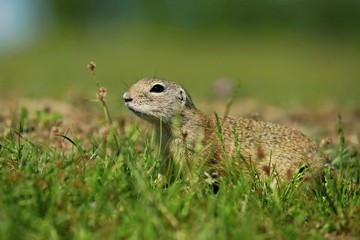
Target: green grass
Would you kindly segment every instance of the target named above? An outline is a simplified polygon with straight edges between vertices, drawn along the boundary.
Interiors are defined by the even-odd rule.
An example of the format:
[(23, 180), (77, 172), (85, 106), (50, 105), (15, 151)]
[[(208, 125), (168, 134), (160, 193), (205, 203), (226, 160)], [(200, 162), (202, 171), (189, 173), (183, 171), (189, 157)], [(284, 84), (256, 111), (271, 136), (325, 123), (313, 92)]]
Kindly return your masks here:
[[(177, 179), (166, 188), (154, 183), (160, 170), (156, 144), (145, 137), (136, 126), (130, 126), (128, 130), (117, 135), (118, 144), (114, 139), (114, 132), (110, 131), (104, 138), (97, 137), (91, 132), (85, 137), (78, 136), (75, 131), (66, 138), (61, 135), (30, 140), (29, 126), (34, 124), (39, 131), (52, 128), (60, 116), (38, 115), (37, 119), (30, 119), (25, 109), (14, 120), (10, 130), (0, 124), (2, 133), (7, 132), (0, 140), (0, 239), (121, 239), (125, 238), (138, 239), (311, 239), (360, 237), (360, 158), (355, 150), (344, 144), (341, 118), (338, 124), (339, 141), (331, 158), (334, 162), (331, 166), (324, 168), (325, 181), (312, 184), (296, 180), (290, 185), (278, 184), (262, 179), (244, 177), (242, 174), (229, 169), (229, 174), (219, 182), (220, 190), (218, 194), (213, 194), (211, 187), (204, 182), (191, 181), (185, 185), (182, 179)], [(68, 150), (61, 149), (63, 142), (73, 147)], [(92, 144), (86, 144), (85, 140), (89, 140)]]

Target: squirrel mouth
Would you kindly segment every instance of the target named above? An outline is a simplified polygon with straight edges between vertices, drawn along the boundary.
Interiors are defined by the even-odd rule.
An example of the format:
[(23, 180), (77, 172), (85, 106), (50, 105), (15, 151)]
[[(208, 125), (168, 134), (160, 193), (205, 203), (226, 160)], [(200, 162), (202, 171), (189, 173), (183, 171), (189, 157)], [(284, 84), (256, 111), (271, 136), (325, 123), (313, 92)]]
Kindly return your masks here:
[(134, 107), (127, 105), (126, 105), (128, 108), (130, 110), (135, 114), (140, 117), (146, 119), (150, 117), (146, 114), (140, 111), (135, 109)]
[(138, 115), (141, 114), (142, 116), (143, 113), (135, 109), (134, 107), (127, 105), (128, 109), (132, 111), (134, 113)]

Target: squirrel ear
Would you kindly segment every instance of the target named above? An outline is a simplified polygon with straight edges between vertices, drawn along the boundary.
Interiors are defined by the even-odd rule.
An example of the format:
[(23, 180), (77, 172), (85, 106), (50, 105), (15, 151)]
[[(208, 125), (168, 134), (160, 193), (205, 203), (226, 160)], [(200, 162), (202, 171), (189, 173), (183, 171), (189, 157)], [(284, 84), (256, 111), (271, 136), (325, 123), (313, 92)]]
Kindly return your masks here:
[(194, 103), (193, 105), (192, 100), (189, 94), (182, 88), (180, 88), (178, 92), (177, 98), (181, 103), (182, 106), (186, 106), (187, 107), (192, 108), (194, 107)]
[(184, 106), (186, 102), (186, 94), (184, 89), (180, 88), (178, 96), (178, 98), (182, 103)]

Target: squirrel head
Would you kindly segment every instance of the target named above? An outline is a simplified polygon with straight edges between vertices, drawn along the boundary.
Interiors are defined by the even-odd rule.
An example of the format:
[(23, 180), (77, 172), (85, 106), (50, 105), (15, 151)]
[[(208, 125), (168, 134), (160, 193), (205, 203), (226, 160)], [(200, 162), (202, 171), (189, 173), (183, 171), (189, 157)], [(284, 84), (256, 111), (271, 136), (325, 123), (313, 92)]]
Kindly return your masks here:
[(159, 79), (146, 78), (140, 80), (130, 87), (128, 91), (124, 93), (123, 98), (127, 107), (138, 116), (151, 122), (156, 122), (161, 121), (164, 123), (171, 123), (174, 117), (180, 116), (184, 110), (195, 108), (190, 96), (186, 90), (180, 85), (170, 81)]

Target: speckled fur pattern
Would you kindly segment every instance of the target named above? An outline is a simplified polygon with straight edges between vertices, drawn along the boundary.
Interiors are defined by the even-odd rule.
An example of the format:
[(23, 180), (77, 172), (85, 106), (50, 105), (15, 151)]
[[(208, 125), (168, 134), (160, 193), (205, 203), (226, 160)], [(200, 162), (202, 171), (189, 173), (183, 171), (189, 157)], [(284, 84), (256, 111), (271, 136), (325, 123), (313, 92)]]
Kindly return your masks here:
[[(226, 174), (226, 168), (230, 166), (242, 172), (249, 172), (249, 166), (253, 166), (259, 175), (268, 174), (273, 170), (277, 177), (284, 179), (291, 179), (292, 175), (301, 167), (307, 167), (311, 173), (317, 173), (322, 169), (326, 159), (318, 150), (314, 143), (300, 131), (271, 123), (242, 118), (225, 117), (225, 119), (219, 119), (205, 115), (195, 107), (188, 92), (180, 85), (167, 80), (146, 78), (138, 81), (123, 95), (126, 106), (138, 116), (154, 124), (157, 130), (158, 137), (162, 139), (161, 146), (164, 164), (166, 166), (174, 163), (175, 167), (184, 174), (191, 173), (201, 166), (205, 167), (205, 170), (222, 175)], [(163, 89), (160, 93), (151, 90), (156, 85), (161, 85)]]

